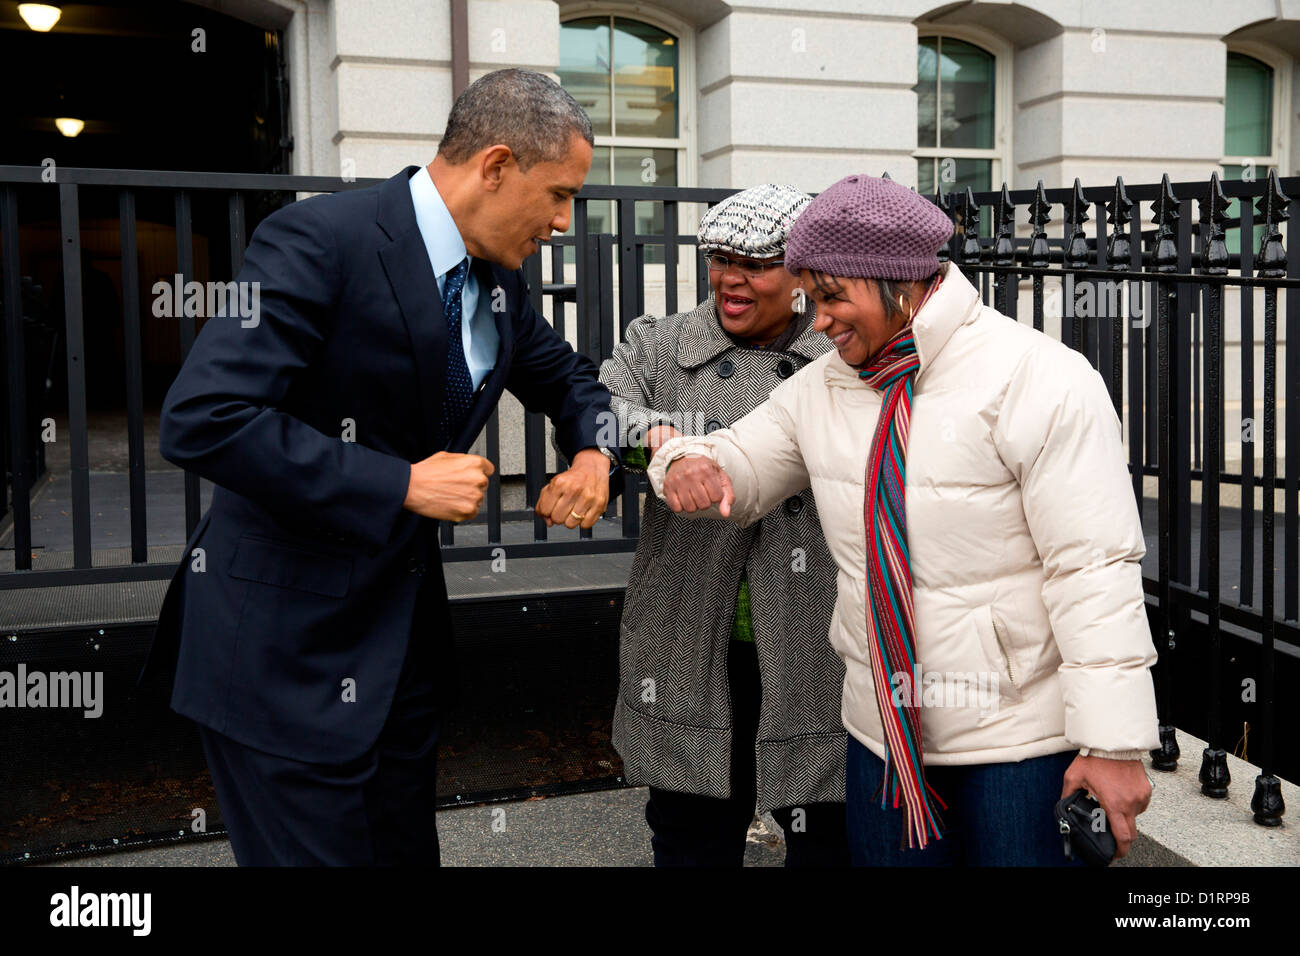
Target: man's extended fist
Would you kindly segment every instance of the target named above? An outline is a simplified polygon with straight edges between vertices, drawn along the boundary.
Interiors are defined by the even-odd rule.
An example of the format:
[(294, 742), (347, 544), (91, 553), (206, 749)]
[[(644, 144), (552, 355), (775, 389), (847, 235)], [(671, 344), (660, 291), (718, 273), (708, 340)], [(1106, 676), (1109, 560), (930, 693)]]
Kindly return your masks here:
[(576, 453), (571, 468), (552, 479), (541, 492), (535, 510), (536, 514), (546, 520), (548, 527), (561, 524), (568, 528), (591, 528), (603, 514), (609, 500), (609, 460), (596, 448), (588, 448)]
[(490, 461), (478, 455), (440, 452), (411, 465), (409, 486), (404, 505), (406, 509), (429, 518), (459, 522), (473, 518), (481, 508), (489, 477), (495, 469)]

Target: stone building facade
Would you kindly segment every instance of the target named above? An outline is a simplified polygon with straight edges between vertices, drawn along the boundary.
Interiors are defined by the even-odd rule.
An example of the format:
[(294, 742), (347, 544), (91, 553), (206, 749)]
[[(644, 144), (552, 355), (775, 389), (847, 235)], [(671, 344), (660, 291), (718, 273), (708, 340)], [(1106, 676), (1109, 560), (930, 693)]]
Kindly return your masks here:
[[(1300, 0), (1087, 0), (961, 0), (661, 0), (651, 3), (536, 0), (212, 0), (203, 5), (285, 32), (291, 87), (294, 173), (381, 178), (433, 156), (454, 95), (479, 74), (507, 66), (526, 66), (553, 74), (584, 104), (596, 124), (597, 148), (589, 183), (737, 187), (778, 180), (815, 192), (851, 172), (887, 173), (928, 193), (932, 188), (1065, 186), (1078, 177), (1086, 185), (1125, 182), (1204, 181), (1214, 170), (1227, 179), (1299, 174)], [(1240, 343), (1236, 291), (1225, 302), (1228, 460), (1240, 457)], [(647, 308), (662, 307), (663, 274), (649, 265)], [(696, 284), (689, 269), (680, 277), (679, 302), (691, 302)], [(1261, 308), (1257, 308), (1256, 369), (1263, 363)], [(684, 209), (682, 233), (695, 225)], [(606, 215), (593, 204), (594, 227)], [(502, 426), (514, 430), (511, 409)]]

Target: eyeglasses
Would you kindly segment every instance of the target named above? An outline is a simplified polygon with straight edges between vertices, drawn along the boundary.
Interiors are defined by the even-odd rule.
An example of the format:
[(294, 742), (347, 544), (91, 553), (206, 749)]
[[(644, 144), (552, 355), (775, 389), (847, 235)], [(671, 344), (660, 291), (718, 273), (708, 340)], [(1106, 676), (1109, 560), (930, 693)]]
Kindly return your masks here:
[(705, 263), (710, 271), (719, 272), (724, 272), (734, 264), (743, 275), (753, 277), (762, 276), (770, 269), (784, 265), (784, 260), (769, 260), (761, 261), (732, 259), (720, 254), (710, 253), (703, 256)]

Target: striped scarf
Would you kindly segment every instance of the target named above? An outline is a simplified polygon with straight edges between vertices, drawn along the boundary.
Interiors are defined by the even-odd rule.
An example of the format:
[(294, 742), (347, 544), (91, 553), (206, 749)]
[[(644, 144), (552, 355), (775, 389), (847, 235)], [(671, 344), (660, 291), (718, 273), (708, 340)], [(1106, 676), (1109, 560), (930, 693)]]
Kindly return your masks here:
[[(913, 598), (907, 538), (905, 500), (906, 457), (914, 379), (919, 365), (911, 321), (858, 371), (868, 386), (882, 392), (882, 407), (874, 433), (866, 473), (865, 519), (867, 564), (868, 641), (874, 684), (887, 746), (884, 781), (881, 794), (882, 808), (889, 799), (896, 810), (904, 802), (907, 845), (924, 849), (930, 834), (940, 839), (940, 820), (934, 803), (947, 807), (926, 782), (923, 761), (919, 688), (912, 687), (898, 704), (890, 677), (902, 674), (909, 684), (916, 673)], [(937, 274), (912, 312), (913, 319), (943, 281)]]

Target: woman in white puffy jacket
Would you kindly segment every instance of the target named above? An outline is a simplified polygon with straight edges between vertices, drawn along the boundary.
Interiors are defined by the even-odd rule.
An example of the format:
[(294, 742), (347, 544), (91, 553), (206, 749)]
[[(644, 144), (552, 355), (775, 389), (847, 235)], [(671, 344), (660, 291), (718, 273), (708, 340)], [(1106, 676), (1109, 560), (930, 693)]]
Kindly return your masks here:
[(1081, 354), (987, 307), (961, 271), (936, 256), (953, 231), (947, 216), (924, 198), (889, 180), (850, 175), (817, 197), (792, 228), (785, 261), (817, 306), (816, 326), (836, 348), (782, 384), (754, 412), (711, 436), (676, 438), (662, 447), (648, 470), (654, 489), (674, 511), (751, 523), (791, 495), (811, 486), (837, 570), (837, 601), (829, 637), (846, 664), (841, 714), (848, 733), (846, 796), (851, 851), (858, 865), (1054, 865), (1066, 862), (1053, 811), (1059, 798), (1082, 787), (1097, 797), (1122, 857), (1151, 794), (1141, 755), (1159, 743), (1151, 667), (1156, 659), (1145, 614), (1140, 564), (1145, 548), (1114, 411), (1102, 381)]

